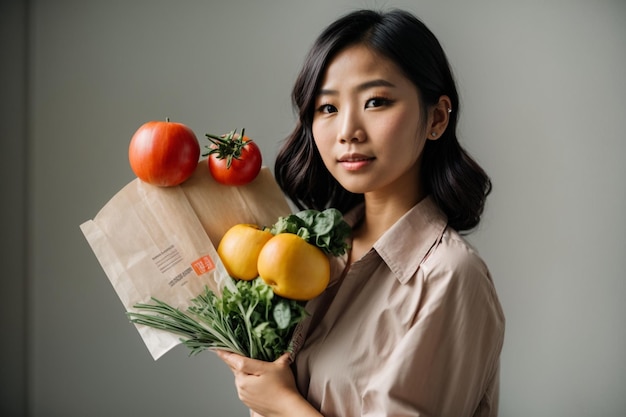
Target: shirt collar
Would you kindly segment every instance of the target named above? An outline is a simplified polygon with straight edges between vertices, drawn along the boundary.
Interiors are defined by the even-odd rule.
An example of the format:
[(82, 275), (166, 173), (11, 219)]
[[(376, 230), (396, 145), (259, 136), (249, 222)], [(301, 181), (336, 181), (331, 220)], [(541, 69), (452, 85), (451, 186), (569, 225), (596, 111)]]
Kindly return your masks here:
[(380, 237), (373, 247), (390, 269), (400, 283), (405, 284), (415, 274), (430, 251), (440, 239), (447, 225), (447, 219), (445, 215), (438, 207), (430, 195), (418, 203), (406, 213), (388, 230)]

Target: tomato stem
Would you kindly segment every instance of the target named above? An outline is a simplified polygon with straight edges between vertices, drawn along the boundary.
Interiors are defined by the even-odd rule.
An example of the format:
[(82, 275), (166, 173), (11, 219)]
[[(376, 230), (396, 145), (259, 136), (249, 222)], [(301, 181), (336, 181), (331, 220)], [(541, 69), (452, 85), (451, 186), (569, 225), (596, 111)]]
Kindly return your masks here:
[(236, 129), (225, 135), (218, 136), (206, 133), (205, 135), (212, 144), (206, 147), (210, 150), (202, 156), (205, 156), (215, 154), (218, 159), (227, 159), (227, 168), (230, 168), (233, 159), (239, 159), (243, 149), (251, 140), (250, 139), (244, 140), (245, 127), (244, 129), (243, 127), (240, 135), (236, 135)]

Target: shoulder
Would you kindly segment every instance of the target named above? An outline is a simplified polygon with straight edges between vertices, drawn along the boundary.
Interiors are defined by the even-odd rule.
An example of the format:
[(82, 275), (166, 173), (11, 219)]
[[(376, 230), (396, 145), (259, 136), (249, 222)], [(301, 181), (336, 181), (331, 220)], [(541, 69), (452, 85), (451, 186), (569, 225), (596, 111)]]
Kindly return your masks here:
[(447, 226), (440, 238), (426, 262), (434, 263), (442, 263), (460, 267), (465, 266), (475, 268), (487, 269), (487, 266), (476, 248), (473, 246), (462, 236), (455, 230)]
[(444, 310), (448, 314), (460, 317), (467, 324), (481, 322), (483, 327), (491, 328), (494, 335), (501, 337), (504, 331), (505, 316), (488, 267), (478, 252), (471, 244), (455, 231), (448, 226), (437, 244), (422, 264), (418, 273), (418, 283), (422, 288), (422, 307), (428, 304), (430, 310)]
[(427, 256), (420, 267), (422, 279), (428, 284), (443, 284), (454, 288), (466, 290), (470, 287), (476, 289), (481, 288), (495, 296), (495, 292), (489, 268), (476, 249), (454, 229), (447, 227), (440, 239)]

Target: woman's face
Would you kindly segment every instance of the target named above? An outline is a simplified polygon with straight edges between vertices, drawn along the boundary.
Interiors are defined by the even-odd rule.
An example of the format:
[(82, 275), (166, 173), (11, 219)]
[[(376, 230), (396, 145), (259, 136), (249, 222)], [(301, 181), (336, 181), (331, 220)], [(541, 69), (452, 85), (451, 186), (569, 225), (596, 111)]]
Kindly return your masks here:
[(353, 193), (373, 193), (384, 196), (419, 192), (420, 157), (427, 137), (424, 127), (426, 121), (421, 118), (423, 114), (417, 88), (392, 61), (373, 52), (363, 45), (354, 45), (340, 52), (330, 63), (323, 77), (320, 90), (317, 95), (312, 127), (315, 143), (328, 170), (344, 188)]

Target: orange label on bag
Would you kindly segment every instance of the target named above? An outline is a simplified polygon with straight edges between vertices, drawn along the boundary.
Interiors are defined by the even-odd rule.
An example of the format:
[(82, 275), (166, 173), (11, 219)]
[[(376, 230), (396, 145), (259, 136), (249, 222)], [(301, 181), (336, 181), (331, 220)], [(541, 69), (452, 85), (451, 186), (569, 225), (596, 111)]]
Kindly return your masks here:
[(212, 259), (207, 255), (206, 255), (191, 263), (195, 272), (198, 276), (211, 271), (215, 269), (215, 265)]

